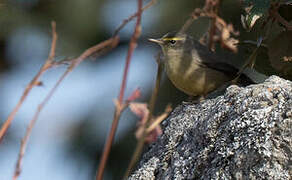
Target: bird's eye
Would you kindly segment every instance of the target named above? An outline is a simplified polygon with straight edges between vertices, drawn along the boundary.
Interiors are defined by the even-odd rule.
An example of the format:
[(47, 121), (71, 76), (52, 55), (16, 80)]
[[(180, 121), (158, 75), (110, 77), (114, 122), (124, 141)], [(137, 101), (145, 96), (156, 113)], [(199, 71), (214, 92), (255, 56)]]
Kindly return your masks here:
[(170, 44), (174, 45), (176, 42), (175, 40), (170, 40), (170, 42), (169, 40)]

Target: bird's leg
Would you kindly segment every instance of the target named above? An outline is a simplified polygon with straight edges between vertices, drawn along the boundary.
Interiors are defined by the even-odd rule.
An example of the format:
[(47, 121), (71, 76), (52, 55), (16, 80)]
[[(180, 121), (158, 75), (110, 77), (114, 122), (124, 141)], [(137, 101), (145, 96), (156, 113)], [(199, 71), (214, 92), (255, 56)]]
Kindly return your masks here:
[(206, 96), (205, 95), (201, 95), (199, 96), (189, 96), (186, 101), (183, 101), (182, 104), (184, 105), (195, 104), (200, 103), (206, 99)]

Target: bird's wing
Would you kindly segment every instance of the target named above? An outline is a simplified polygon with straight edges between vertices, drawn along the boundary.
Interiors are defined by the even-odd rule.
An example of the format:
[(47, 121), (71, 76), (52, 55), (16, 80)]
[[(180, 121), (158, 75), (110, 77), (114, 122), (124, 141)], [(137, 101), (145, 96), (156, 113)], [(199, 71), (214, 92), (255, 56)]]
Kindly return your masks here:
[(197, 53), (197, 55), (201, 58), (198, 58), (198, 61), (200, 61), (200, 65), (203, 66), (211, 68), (232, 76), (236, 76), (238, 69), (232, 65), (228, 63), (226, 57), (222, 56), (219, 55), (212, 52), (206, 47), (197, 42), (195, 42), (194, 47), (195, 45), (195, 49), (193, 53)]

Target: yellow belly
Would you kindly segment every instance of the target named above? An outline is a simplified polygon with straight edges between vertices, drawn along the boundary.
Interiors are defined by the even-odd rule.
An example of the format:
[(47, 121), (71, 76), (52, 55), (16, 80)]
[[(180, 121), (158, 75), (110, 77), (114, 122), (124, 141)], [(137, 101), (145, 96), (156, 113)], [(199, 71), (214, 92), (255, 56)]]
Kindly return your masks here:
[(171, 64), (166, 63), (166, 71), (169, 78), (176, 87), (185, 93), (189, 95), (194, 96), (206, 95), (210, 92), (214, 90), (230, 80), (231, 80), (231, 77), (227, 77), (224, 73), (208, 68), (200, 67), (195, 64), (190, 64), (189, 67), (185, 68), (173, 68), (172, 69)]

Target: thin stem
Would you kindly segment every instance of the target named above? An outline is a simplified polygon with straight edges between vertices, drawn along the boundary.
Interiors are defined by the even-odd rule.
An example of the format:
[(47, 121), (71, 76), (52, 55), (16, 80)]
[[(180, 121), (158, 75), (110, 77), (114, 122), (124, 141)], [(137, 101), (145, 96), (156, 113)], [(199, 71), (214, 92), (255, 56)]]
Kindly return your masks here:
[(236, 77), (231, 81), (236, 82), (237, 82), (237, 81), (241, 75), (244, 70), (250, 65), (254, 64), (255, 63), (257, 54), (259, 49), (261, 45), (263, 40), (262, 37), (259, 37), (257, 41), (257, 46), (249, 57), (245, 64), (244, 64), (238, 72)]
[(274, 18), (281, 24), (285, 27), (286, 27), (288, 31), (291, 31), (292, 29), (292, 25), (281, 16), (278, 11), (279, 7), (279, 5), (277, 6), (278, 5), (273, 5), (272, 8), (270, 8), (269, 14)]
[(56, 24), (53, 20), (51, 24), (52, 26), (52, 39), (51, 48), (48, 59), (46, 60), (44, 64), (36, 75), (26, 87), (20, 99), (17, 104), (4, 123), (1, 128), (0, 133), (0, 142), (1, 142), (9, 127), (16, 114), (25, 100), (28, 95), (33, 87), (38, 84), (38, 81), (42, 74), (51, 67), (52, 67), (53, 60), (55, 56), (56, 42), (57, 41)]
[(219, 10), (220, 0), (217, 0), (213, 3), (215, 3), (215, 6), (211, 6), (215, 9), (213, 9), (214, 16), (212, 17), (211, 24), (209, 31), (209, 37), (208, 48), (213, 51), (214, 51), (214, 36), (216, 32), (216, 27), (217, 15)]
[[(56, 28), (56, 24), (54, 21), (51, 23), (52, 27), (52, 42), (49, 57), (46, 61), (46, 62), (41, 69), (37, 74), (35, 77), (27, 87), (21, 99), (17, 105), (12, 113), (14, 115), (9, 116), (8, 119), (10, 120), (10, 124), (16, 113), (28, 94), (34, 83), (38, 81), (38, 79), (41, 75), (48, 67), (47, 67), (50, 62), (50, 64), (54, 61), (56, 45), (57, 37)], [(31, 131), (35, 123), (41, 109), (44, 104), (40, 104), (37, 112), (32, 120), (29, 124), (25, 135), (21, 142), (21, 145), (16, 167), (13, 178), (13, 180), (16, 180), (19, 176), (21, 172), (21, 166), (23, 157), (25, 153), (27, 142), (31, 133)], [(6, 125), (7, 129), (9, 127), (8, 126)]]
[[(155, 106), (156, 101), (160, 85), (160, 83), (162, 75), (162, 71), (163, 67), (161, 63), (160, 58), (158, 61), (158, 68), (156, 77), (156, 81), (154, 90), (153, 90), (149, 104), (149, 115), (147, 120), (145, 124), (145, 127), (143, 131), (142, 136), (139, 140), (135, 150), (132, 156), (131, 160), (129, 164), (126, 172), (124, 176), (124, 179), (126, 179), (130, 174), (132, 170), (140, 156), (142, 152), (144, 145), (145, 138), (147, 134), (147, 130), (150, 124), (150, 121), (153, 115), (153, 113)], [(158, 57), (159, 58), (159, 55)]]
[(123, 99), (127, 81), (127, 77), (132, 56), (135, 48), (136, 48), (137, 44), (137, 40), (140, 35), (141, 31), (141, 25), (142, 5), (142, 0), (138, 0), (137, 20), (136, 23), (133, 35), (132, 35), (126, 59), (126, 62), (124, 70), (122, 82), (118, 98), (118, 102), (116, 105), (115, 111), (112, 124), (109, 135), (106, 141), (100, 163), (97, 173), (96, 180), (102, 180), (106, 164), (110, 151), (115, 135), (118, 124), (122, 110), (123, 110)]
[[(69, 61), (71, 64), (58, 80), (54, 86), (42, 102), (38, 107), (37, 110), (29, 124), (27, 128), (26, 133), (24, 137), (21, 142), (21, 145), (16, 167), (13, 178), (13, 180), (16, 180), (19, 176), (21, 172), (21, 166), (23, 157), (25, 153), (26, 147), (31, 134), (33, 128), (42, 110), (53, 95), (59, 86), (68, 74), (78, 65), (87, 58), (92, 55), (97, 53), (106, 48), (113, 48), (117, 45), (118, 39), (118, 37), (114, 37), (110, 39), (109, 39), (94, 46), (86, 50), (77, 58), (70, 61)], [(53, 57), (51, 61), (52, 65), (57, 63), (53, 61)]]
[(27, 143), (29, 139), (33, 128), (38, 118), (40, 113), (49, 100), (52, 96), (61, 82), (62, 82), (65, 77), (69, 72), (70, 71), (65, 71), (68, 73), (63, 74), (56, 84), (49, 93), (46, 97), (41, 104), (38, 105), (37, 111), (34, 115), (33, 119), (30, 122), (28, 126), (24, 137), (21, 142), (21, 146), (19, 154), (15, 171), (13, 178), (13, 180), (16, 180), (19, 176), (21, 172), (21, 167), (23, 156), (24, 156), (27, 145)]
[[(121, 25), (114, 31), (113, 36), (116, 36), (126, 24), (132, 20), (136, 17), (138, 16), (138, 12), (136, 12), (136, 13), (132, 15), (123, 21)], [(156, 3), (157, 0), (152, 0), (142, 8), (142, 12), (144, 11)]]

